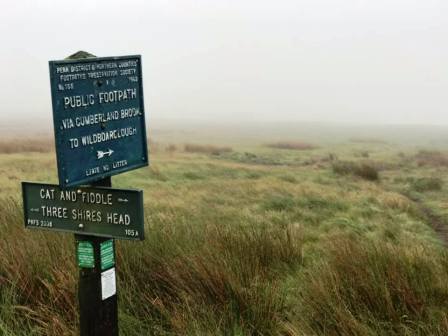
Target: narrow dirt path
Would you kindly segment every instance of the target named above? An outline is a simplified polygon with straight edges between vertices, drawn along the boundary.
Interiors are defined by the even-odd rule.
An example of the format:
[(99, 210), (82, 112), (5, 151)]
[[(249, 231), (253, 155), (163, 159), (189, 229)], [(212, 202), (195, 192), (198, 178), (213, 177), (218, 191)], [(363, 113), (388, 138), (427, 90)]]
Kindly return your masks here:
[(445, 247), (448, 247), (448, 221), (441, 216), (436, 214), (430, 209), (419, 202), (415, 202), (417, 203), (419, 209), (425, 217), (430, 225), (434, 230), (443, 243), (444, 243)]
[(443, 243), (445, 247), (448, 247), (448, 219), (435, 213), (433, 210), (423, 204), (420, 200), (405, 193), (400, 193), (404, 196), (411, 200), (417, 206), (419, 211), (422, 215), (427, 223), (431, 226), (436, 233), (439, 238)]

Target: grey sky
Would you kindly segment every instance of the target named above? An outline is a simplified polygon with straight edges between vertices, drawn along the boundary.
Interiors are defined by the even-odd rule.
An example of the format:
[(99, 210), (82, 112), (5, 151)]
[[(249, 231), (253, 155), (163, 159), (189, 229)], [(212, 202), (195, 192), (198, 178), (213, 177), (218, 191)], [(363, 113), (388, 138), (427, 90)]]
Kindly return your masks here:
[(0, 16), (0, 33), (2, 74), (0, 119), (32, 116), (51, 117), (48, 59), (60, 59), (79, 50), (85, 50), (100, 56), (115, 56), (140, 53), (143, 58), (146, 106), (150, 119), (175, 118), (226, 120), (286, 120), (448, 124), (447, 94), (448, 84), (448, 2), (444, 0), (281, 0), (274, 1), (254, 0), (142, 0), (14, 1), (3, 0)]

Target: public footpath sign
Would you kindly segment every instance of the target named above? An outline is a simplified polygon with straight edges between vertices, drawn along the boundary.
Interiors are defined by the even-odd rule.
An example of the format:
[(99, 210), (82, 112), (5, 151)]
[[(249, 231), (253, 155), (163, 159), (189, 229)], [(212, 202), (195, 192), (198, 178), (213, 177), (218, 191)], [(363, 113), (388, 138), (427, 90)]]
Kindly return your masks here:
[(143, 196), (142, 191), (121, 189), (82, 187), (62, 189), (58, 185), (22, 182), (25, 223), (26, 228), (36, 228), (57, 231), (62, 231), (94, 236), (136, 240), (144, 240)]
[(60, 187), (67, 187), (90, 183), (113, 175), (148, 165), (148, 158), (143, 97), (141, 56), (70, 59), (49, 62), (54, 125), (59, 181)]
[(59, 185), (26, 182), (22, 182), (25, 224), (27, 228), (74, 233), (79, 279), (78, 287), (80, 336), (118, 336), (118, 313), (115, 239), (144, 240), (143, 192), (139, 190), (112, 189), (111, 176), (148, 165), (148, 158), (140, 56), (108, 57), (102, 58), (80, 51), (62, 61), (49, 61)]

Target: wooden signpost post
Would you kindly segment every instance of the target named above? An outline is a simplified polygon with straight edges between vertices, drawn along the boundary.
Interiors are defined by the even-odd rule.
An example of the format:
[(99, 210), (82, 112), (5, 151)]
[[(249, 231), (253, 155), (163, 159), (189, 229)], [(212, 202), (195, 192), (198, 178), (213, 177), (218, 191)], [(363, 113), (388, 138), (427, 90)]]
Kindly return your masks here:
[(140, 56), (109, 57), (99, 58), (84, 52), (79, 52), (61, 61), (50, 61), (50, 74), (56, 149), (58, 167), (59, 185), (22, 182), (25, 227), (75, 233), (76, 256), (79, 269), (79, 280), (80, 336), (118, 336), (118, 316), (117, 301), (115, 239), (144, 240), (143, 192), (139, 190), (112, 189), (111, 176), (148, 165), (148, 158)]

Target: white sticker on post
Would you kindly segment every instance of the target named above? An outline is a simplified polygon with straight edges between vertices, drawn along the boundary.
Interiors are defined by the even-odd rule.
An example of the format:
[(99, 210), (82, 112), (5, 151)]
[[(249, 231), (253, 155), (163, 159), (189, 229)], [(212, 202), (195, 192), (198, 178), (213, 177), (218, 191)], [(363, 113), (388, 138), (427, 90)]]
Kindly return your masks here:
[(111, 268), (111, 269), (101, 273), (101, 280), (102, 296), (102, 300), (105, 300), (110, 297), (116, 294), (116, 283), (115, 268)]

